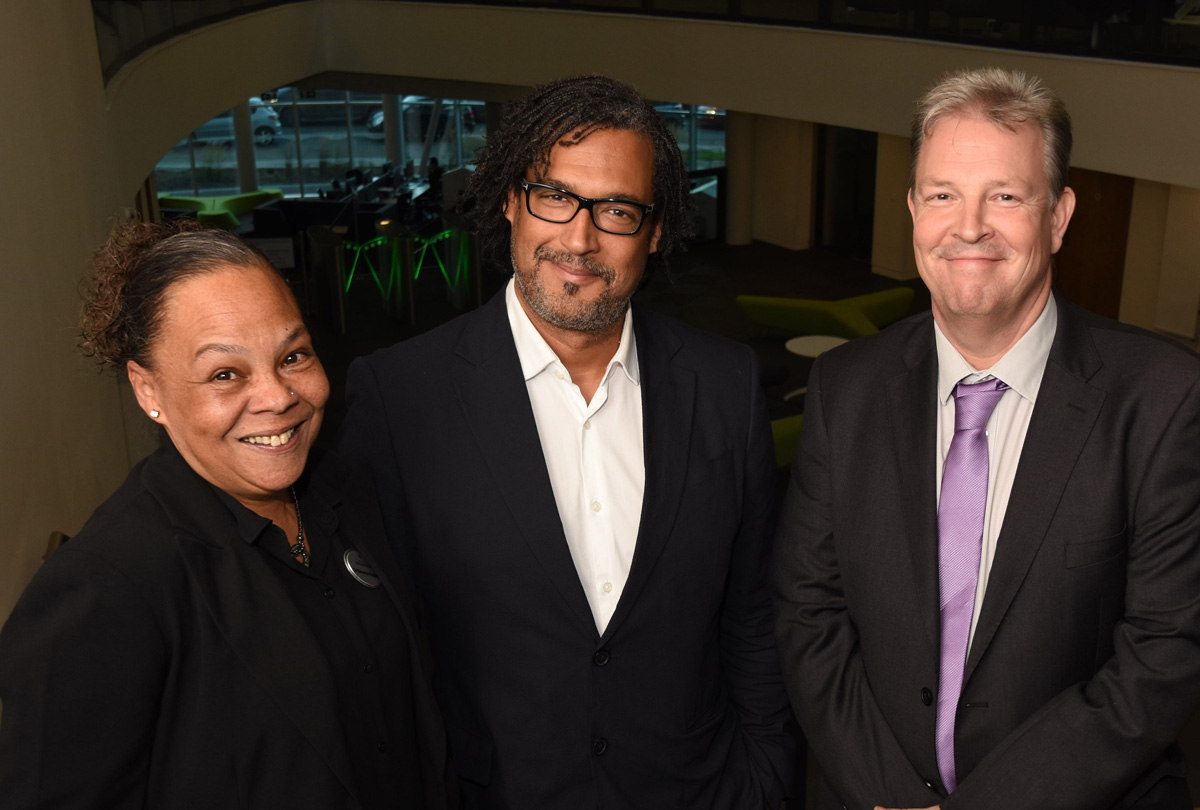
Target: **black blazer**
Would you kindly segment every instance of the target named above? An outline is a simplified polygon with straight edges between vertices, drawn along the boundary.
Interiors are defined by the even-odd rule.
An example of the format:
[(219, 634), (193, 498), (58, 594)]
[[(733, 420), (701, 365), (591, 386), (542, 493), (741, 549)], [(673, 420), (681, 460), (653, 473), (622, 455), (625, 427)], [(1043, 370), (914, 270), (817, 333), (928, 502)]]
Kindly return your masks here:
[(822, 807), (861, 807), (1028, 808), (1189, 808), (1176, 736), (1200, 692), (1200, 358), (1150, 334), (1094, 316), (1058, 298), (1058, 328), (1026, 437), (966, 668), (956, 730), (957, 791), (946, 799), (936, 764), (934, 732), (939, 660), (939, 620), (935, 459), (937, 356), (928, 312), (822, 356), (814, 366), (806, 401), (806, 421), (779, 530), (772, 582), (779, 612), (778, 629), (792, 700), (828, 782)]
[[(7, 808), (59, 807), (98, 808), (358, 808), (357, 789), (332, 697), (337, 693), (327, 663), (262, 553), (238, 537), (234, 517), (168, 442), (134, 468), (121, 488), (98, 508), (81, 532), (51, 557), (26, 589), (0, 636), (0, 804)], [(418, 638), (409, 603), (386, 545), (368, 480), (347, 479), (329, 458), (313, 476), (308, 493), (329, 503), (338, 523), (380, 574), (412, 639)], [(418, 736), (425, 753), (424, 782), (429, 808), (446, 806), (444, 731), (427, 683), (421, 652), (414, 643), (411, 654)]]
[(627, 586), (603, 637), (598, 632), (565, 539), (501, 292), (481, 309), (425, 335), (354, 362), (348, 379), (349, 409), (340, 451), (370, 464), (377, 478), (389, 536), (410, 565), (428, 612), (436, 667), (435, 681), (466, 806), (484, 808), (778, 808), (793, 743), (784, 729), (789, 714), (772, 635), (773, 618), (765, 581), (772, 513), (773, 464), (770, 435), (753, 357), (746, 349), (637, 308), (634, 317), (643, 402), (646, 480), (639, 532)]

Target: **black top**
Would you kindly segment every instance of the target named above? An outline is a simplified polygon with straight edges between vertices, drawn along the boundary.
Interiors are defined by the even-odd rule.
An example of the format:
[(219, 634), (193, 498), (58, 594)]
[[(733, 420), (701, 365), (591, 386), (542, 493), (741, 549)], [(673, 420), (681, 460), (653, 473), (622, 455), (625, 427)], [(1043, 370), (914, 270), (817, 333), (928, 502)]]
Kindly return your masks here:
[[(383, 530), (370, 479), (329, 457), (309, 459), (311, 471), (298, 488), (318, 567), (309, 572), (282, 555), (287, 540), (264, 520), (216, 493), (168, 443), (134, 468), (121, 488), (97, 509), (85, 527), (38, 570), (0, 634), (0, 804), (7, 810), (31, 810), (37, 807), (198, 810), (221, 807), (287, 810), (299, 806), (338, 810), (404, 806), (439, 810), (457, 805), (456, 783), (446, 764), (444, 731), (429, 685), (425, 647), (405, 575), (382, 542)], [(378, 590), (356, 584), (339, 560), (352, 547), (382, 580)]]
[[(250, 510), (219, 489), (213, 489), (236, 519), (239, 537), (269, 558), (271, 571), (290, 596), (300, 617), (311, 631), (333, 674), (337, 714), (358, 786), (360, 802), (365, 810), (396, 807), (397, 801), (418, 806), (423, 802), (413, 710), (409, 638), (388, 595), (339, 522), (331, 506), (307, 487), (307, 475), (296, 486), (311, 564), (307, 568), (290, 554), (290, 541), (276, 524)], [(366, 569), (366, 585), (351, 574), (346, 562), (348, 558), (361, 570)]]

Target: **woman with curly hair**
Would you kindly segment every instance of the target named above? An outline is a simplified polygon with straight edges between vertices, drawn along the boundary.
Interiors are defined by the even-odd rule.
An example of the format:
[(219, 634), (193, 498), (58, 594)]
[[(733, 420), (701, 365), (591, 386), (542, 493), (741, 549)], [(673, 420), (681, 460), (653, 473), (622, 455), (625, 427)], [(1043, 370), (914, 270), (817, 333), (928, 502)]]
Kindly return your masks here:
[(141, 409), (164, 430), (161, 448), (134, 468), (124, 484), (35, 576), (0, 635), (0, 795), (6, 808), (447, 807), (445, 735), (427, 681), (426, 661), (403, 578), (384, 543), (373, 487), (330, 457), (310, 459), (330, 388), (292, 294), (266, 258), (231, 234), (190, 225), (133, 224), (119, 226), (95, 256), (83, 320), (83, 350), (128, 377)]

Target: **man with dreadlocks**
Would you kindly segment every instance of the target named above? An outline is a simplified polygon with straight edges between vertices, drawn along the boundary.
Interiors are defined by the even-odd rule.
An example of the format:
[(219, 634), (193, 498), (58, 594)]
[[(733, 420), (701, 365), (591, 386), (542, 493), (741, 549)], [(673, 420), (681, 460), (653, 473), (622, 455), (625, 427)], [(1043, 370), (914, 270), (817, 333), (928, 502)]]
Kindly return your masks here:
[(502, 127), (491, 135), (461, 206), (476, 222), (485, 257), (515, 274), (504, 290), (483, 307), (427, 334), (354, 362), (348, 380), (349, 410), (341, 446), (374, 469), (390, 538), (422, 597), (436, 666), (434, 680), (467, 808), (779, 808), (793, 752), (764, 576), (772, 521), (773, 459), (763, 399), (751, 351), (631, 305), (630, 298), (651, 271), (677, 249), (688, 232), (687, 179), (676, 144), (654, 109), (630, 87), (596, 75), (543, 85), (510, 107)]

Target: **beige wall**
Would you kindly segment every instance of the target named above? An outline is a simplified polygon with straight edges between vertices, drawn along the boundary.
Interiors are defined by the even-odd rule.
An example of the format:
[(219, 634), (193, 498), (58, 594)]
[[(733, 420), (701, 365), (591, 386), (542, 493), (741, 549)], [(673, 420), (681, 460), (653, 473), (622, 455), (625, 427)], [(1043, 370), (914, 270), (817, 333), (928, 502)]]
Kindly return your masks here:
[(1200, 190), (1175, 186), (1171, 186), (1166, 214), (1155, 326), (1162, 330), (1186, 337), (1196, 337), (1197, 312), (1200, 307)]
[(768, 116), (755, 116), (753, 238), (793, 250), (805, 249), (811, 246), (813, 225), (815, 126), (811, 123)]
[(1189, 338), (1197, 338), (1197, 313), (1200, 308), (1200, 190), (1137, 179), (1134, 187), (1120, 309), (1120, 320), (1147, 328)]
[(0, 337), (5, 338), (0, 393), (0, 521), (0, 620), (35, 569), (51, 529), (76, 532), (93, 507), (120, 482), (132, 460), (148, 446), (144, 420), (121, 402), (118, 384), (95, 373), (74, 351), (78, 278), (92, 247), (104, 236), (110, 218), (128, 206), (160, 157), (196, 124), (260, 91), (330, 70), (410, 77), (414, 93), (422, 83), (451, 80), (481, 87), (478, 97), (492, 97), (480, 83), (526, 85), (558, 75), (561, 63), (520, 59), (520, 42), (569, 43), (572, 70), (606, 72), (629, 81), (656, 99), (709, 104), (775, 118), (840, 125), (904, 136), (910, 100), (943, 69), (966, 65), (1020, 66), (1041, 74), (1064, 93), (1076, 122), (1078, 166), (1200, 189), (1194, 137), (1200, 130), (1200, 105), (1179, 102), (1200, 97), (1200, 70), (1039, 56), (877, 37), (699, 21), (652, 19), (573, 12), (355, 0), (315, 0), (257, 12), (173, 40), (133, 61), (106, 89), (101, 78), (90, 7), (76, 0), (7, 3), (0, 33), (0, 96), (6, 119), (0, 142), (0, 173), (7, 191), (0, 199), (4, 291), (0, 301)]
[(875, 273), (899, 280), (913, 279), (918, 276), (913, 247), (913, 229), (907, 201), (910, 154), (910, 141), (908, 137), (880, 134), (877, 142), (875, 193), (872, 251), (872, 268)]
[(1156, 324), (1164, 241), (1170, 196), (1170, 185), (1146, 180), (1136, 180), (1134, 187), (1119, 316), (1122, 321), (1151, 329), (1155, 328)]

